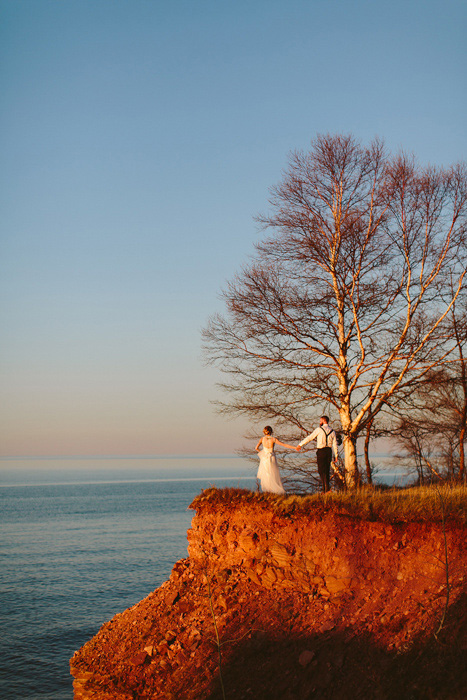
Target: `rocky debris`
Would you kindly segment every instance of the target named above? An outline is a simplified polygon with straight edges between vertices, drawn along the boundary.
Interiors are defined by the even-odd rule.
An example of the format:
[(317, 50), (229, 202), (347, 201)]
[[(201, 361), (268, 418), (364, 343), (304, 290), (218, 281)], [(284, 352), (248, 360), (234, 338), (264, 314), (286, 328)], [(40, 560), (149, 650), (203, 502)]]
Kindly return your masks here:
[(130, 663), (134, 665), (135, 666), (141, 666), (148, 662), (150, 660), (150, 656), (148, 655), (146, 651), (144, 651), (137, 654), (130, 659)]
[(298, 660), (300, 665), (304, 667), (308, 666), (315, 656), (315, 652), (308, 650), (306, 650), (301, 653), (299, 658)]
[[(167, 606), (168, 607), (172, 606), (175, 602), (179, 600), (180, 596), (179, 597), (179, 592), (175, 590), (168, 593), (165, 598), (165, 602)], [(178, 574), (177, 573), (177, 578), (179, 578)]]
[(449, 607), (442, 632), (434, 639), (447, 600), (446, 572), (439, 555), (443, 534), (441, 525), (410, 523), (398, 526), (334, 516), (314, 518), (309, 515), (281, 517), (247, 502), (239, 508), (199, 508), (188, 534), (189, 558), (176, 563), (169, 580), (144, 600), (114, 618), (70, 660), (77, 700), (220, 700), (219, 650), (227, 698), (298, 700), (308, 698), (398, 700), (403, 697), (460, 700), (467, 680), (464, 661), (467, 633), (467, 603), (465, 531), (460, 525), (446, 531), (450, 560)]

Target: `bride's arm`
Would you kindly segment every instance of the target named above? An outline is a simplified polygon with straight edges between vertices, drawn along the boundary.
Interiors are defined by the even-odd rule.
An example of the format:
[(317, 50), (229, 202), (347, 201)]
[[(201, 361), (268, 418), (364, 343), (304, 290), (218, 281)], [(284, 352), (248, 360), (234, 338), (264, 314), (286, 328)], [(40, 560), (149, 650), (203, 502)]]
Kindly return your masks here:
[(276, 438), (274, 443), (293, 450), (297, 450), (297, 448), (296, 447), (280, 441)]
[(259, 451), (259, 447), (262, 443), (262, 439), (261, 437), (257, 444), (255, 448), (256, 451)]

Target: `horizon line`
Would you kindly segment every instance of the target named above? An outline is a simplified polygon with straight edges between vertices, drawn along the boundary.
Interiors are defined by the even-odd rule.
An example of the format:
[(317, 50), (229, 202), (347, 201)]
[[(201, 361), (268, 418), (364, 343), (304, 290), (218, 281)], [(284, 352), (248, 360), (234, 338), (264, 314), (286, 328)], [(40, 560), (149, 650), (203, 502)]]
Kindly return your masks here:
[(102, 460), (109, 459), (192, 459), (201, 458), (205, 459), (218, 458), (240, 458), (241, 455), (233, 453), (187, 453), (183, 454), (151, 454), (147, 455), (135, 454), (108, 454), (104, 455), (88, 454), (64, 455), (0, 455), (0, 461), (31, 460), (67, 460), (90, 459)]
[[(227, 458), (250, 459), (246, 455), (237, 453), (183, 453), (181, 454), (108, 454), (104, 455), (88, 454), (64, 455), (0, 455), (0, 462), (5, 461), (22, 461), (47, 460), (52, 461), (57, 460), (107, 460), (111, 459), (115, 460), (136, 459), (134, 460), (169, 459), (214, 459)], [(372, 457), (381, 458), (398, 458), (394, 455), (389, 452), (372, 453)], [(307, 452), (292, 456), (299, 456), (304, 457)], [(362, 457), (364, 453), (358, 453), (357, 457)]]

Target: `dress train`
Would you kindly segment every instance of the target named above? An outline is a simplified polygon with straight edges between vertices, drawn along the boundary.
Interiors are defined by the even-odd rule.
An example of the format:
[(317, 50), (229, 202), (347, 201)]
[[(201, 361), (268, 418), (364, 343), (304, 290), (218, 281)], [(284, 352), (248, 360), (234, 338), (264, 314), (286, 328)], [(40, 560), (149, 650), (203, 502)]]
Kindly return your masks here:
[(259, 454), (259, 466), (257, 476), (261, 484), (261, 490), (264, 492), (271, 492), (277, 494), (286, 494), (282, 484), (274, 450), (263, 447)]

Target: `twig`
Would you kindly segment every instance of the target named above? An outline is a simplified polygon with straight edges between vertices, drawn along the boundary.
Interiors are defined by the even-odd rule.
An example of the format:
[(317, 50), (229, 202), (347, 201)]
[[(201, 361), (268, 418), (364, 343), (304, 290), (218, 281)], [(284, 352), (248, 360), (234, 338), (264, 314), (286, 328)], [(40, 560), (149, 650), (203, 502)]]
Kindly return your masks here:
[(450, 594), (449, 573), (449, 564), (446, 532), (445, 519), (445, 506), (443, 497), (438, 487), (436, 487), (436, 490), (440, 499), (442, 524), (444, 544), (444, 564), (446, 579), (446, 599), (444, 608), (440, 623), (438, 628), (434, 635), (436, 640), (438, 641), (438, 636), (444, 625), (449, 603)]
[(222, 664), (221, 645), (216, 619), (212, 602), (212, 595), (210, 583), (210, 579), (206, 567), (206, 574), (208, 593), (209, 603), (212, 616), (216, 638), (215, 644), (216, 644), (218, 651), (218, 655), (219, 677), (222, 693), (223, 699), (226, 700), (225, 692), (222, 674)]

